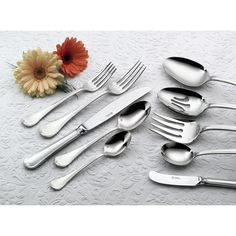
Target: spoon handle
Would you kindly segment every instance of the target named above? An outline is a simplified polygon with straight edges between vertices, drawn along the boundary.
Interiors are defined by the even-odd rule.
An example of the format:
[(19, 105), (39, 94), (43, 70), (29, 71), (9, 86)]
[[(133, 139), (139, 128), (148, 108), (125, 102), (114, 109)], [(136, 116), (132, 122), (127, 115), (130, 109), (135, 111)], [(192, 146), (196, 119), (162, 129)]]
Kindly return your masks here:
[(79, 165), (79, 167), (75, 170), (74, 170), (68, 174), (62, 177), (55, 179), (51, 181), (50, 186), (55, 190), (60, 190), (66, 186), (74, 177), (84, 169), (90, 165), (97, 160), (104, 156), (104, 154), (101, 154), (101, 155), (86, 162)]
[(234, 85), (236, 86), (236, 82), (231, 81), (227, 80), (223, 80), (220, 78), (216, 76), (211, 76), (210, 82), (211, 81), (216, 81), (229, 84)]
[(236, 154), (236, 149), (220, 149), (216, 150), (207, 150), (196, 153), (196, 156), (208, 155), (213, 154)]
[(211, 178), (202, 178), (201, 182), (199, 183), (202, 184), (212, 186), (221, 187), (232, 188), (236, 188), (236, 181), (228, 180), (215, 179)]
[(103, 91), (86, 103), (83, 106), (79, 107), (65, 115), (56, 120), (49, 122), (44, 126), (41, 127), (39, 131), (41, 135), (47, 138), (50, 138), (56, 135), (67, 123), (81, 111), (87, 107), (89, 105), (94, 102), (101, 97), (108, 93), (108, 91), (107, 90), (103, 90)]
[(77, 94), (83, 90), (84, 89), (80, 88), (72, 92), (68, 94), (68, 95), (54, 103), (44, 109), (42, 109), (39, 111), (35, 113), (23, 118), (22, 120), (22, 124), (27, 127), (31, 127), (35, 125), (44, 117), (57, 107), (67, 100), (71, 98), (73, 96)]
[(224, 125), (214, 125), (212, 126), (206, 126), (202, 128), (201, 133), (207, 131), (213, 130), (217, 130), (232, 131), (236, 131), (236, 126)]
[(85, 151), (91, 146), (97, 142), (101, 139), (113, 132), (119, 129), (117, 127), (107, 132), (106, 132), (99, 136), (87, 143), (83, 145), (78, 148), (64, 154), (60, 155), (55, 158), (54, 163), (59, 167), (66, 167), (70, 164)]
[(208, 108), (220, 108), (231, 109), (236, 110), (236, 105), (232, 104), (227, 104), (223, 103), (221, 104), (209, 104)]

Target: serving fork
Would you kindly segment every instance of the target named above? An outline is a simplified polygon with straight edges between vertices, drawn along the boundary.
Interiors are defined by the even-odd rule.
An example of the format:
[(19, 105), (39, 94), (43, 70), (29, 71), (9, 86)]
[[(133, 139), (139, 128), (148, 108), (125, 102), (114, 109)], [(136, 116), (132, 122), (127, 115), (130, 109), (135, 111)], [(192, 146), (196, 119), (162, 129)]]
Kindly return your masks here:
[(155, 113), (153, 117), (152, 117), (155, 123), (151, 123), (151, 124), (153, 128), (150, 128), (150, 130), (170, 140), (181, 143), (186, 144), (193, 142), (200, 134), (206, 131), (215, 130), (236, 131), (236, 126), (219, 125), (209, 126), (202, 126), (197, 123), (197, 122), (189, 120), (190, 121), (185, 121), (178, 119), (176, 119), (165, 116)]
[[(22, 119), (22, 124), (27, 127), (31, 127), (35, 125), (44, 117), (57, 107), (75, 95), (76, 95), (82, 91), (90, 92), (94, 92), (101, 88), (111, 77), (115, 72), (116, 71), (116, 67), (110, 62), (99, 74), (83, 83), (80, 87), (73, 91), (63, 98), (52, 104), (44, 109), (41, 110)], [(69, 87), (73, 88), (72, 86)]]
[(66, 124), (82, 110), (95, 101), (107, 94), (115, 95), (119, 95), (122, 94), (128, 90), (143, 73), (145, 71), (146, 67), (141, 61), (137, 61), (131, 69), (120, 78), (118, 80), (109, 82), (109, 83), (106, 88), (105, 88), (98, 94), (87, 102), (82, 106), (81, 106), (61, 117), (60, 118), (48, 123), (45, 125), (41, 127), (39, 131), (41, 135), (45, 137), (50, 138), (56, 135)]

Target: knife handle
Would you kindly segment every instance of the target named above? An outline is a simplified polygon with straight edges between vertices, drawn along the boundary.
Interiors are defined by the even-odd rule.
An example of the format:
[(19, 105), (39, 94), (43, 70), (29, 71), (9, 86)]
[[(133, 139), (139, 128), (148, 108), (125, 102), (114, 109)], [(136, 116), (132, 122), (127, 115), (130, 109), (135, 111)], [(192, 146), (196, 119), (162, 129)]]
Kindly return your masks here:
[(228, 180), (215, 179), (209, 178), (203, 178), (201, 182), (201, 183), (206, 185), (219, 187), (232, 188), (236, 188), (236, 181)]
[(60, 150), (68, 144), (75, 140), (77, 138), (87, 130), (82, 126), (78, 126), (80, 127), (67, 135), (44, 148), (32, 156), (25, 159), (24, 162), (24, 166), (29, 169), (34, 169), (41, 165), (41, 164), (54, 154)]

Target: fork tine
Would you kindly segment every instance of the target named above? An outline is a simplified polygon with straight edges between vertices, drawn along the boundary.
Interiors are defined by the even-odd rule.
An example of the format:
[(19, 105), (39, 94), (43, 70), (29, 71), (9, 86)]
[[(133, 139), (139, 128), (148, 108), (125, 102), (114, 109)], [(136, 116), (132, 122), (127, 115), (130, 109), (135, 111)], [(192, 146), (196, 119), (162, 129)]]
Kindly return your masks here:
[(120, 84), (132, 75), (141, 64), (142, 62), (141, 61), (137, 61), (131, 69), (116, 82), (119, 84)]
[(98, 80), (98, 78), (99, 80), (101, 76), (102, 77), (105, 71), (106, 74), (107, 70), (109, 70), (111, 66), (113, 66), (112, 62), (109, 62), (101, 72), (90, 80), (93, 82), (94, 82)]
[(161, 124), (167, 127), (171, 127), (172, 129), (181, 130), (183, 130), (180, 128), (184, 126), (178, 124), (174, 124), (174, 123), (159, 119), (155, 117), (152, 117), (152, 119)]
[(103, 73), (102, 75), (101, 75), (93, 81), (95, 83), (93, 84), (100, 82), (100, 80), (104, 78), (104, 75), (105, 77), (107, 73), (108, 73), (113, 69), (114, 65), (112, 63)]
[(175, 123), (179, 124), (183, 126), (185, 123), (179, 120), (172, 118), (162, 115), (155, 113), (153, 114), (155, 115), (163, 119), (163, 120), (167, 120), (172, 122)]
[(109, 73), (101, 80), (97, 83), (96, 81), (95, 85), (98, 87), (101, 87), (102, 86), (110, 79), (117, 69), (116, 67), (113, 67), (111, 71), (109, 71)]
[(181, 136), (182, 130), (173, 129), (171, 128), (162, 126), (162, 125), (151, 123), (151, 125), (155, 127), (156, 128), (157, 128), (162, 131), (163, 131), (168, 134), (171, 135), (181, 137), (183, 136)]
[[(135, 75), (131, 78), (129, 79), (131, 80), (126, 81), (124, 85), (123, 83), (123, 89), (125, 88), (127, 89), (135, 83), (140, 77), (146, 69), (146, 65), (143, 69), (144, 64), (143, 66), (140, 67), (140, 68)], [(141, 69), (141, 73), (140, 71)]]
[(166, 138), (170, 140), (177, 141), (176, 139), (180, 138), (179, 137), (175, 137), (165, 133), (161, 131), (157, 131), (159, 130), (149, 128), (149, 130), (157, 134)]
[(100, 83), (100, 81), (104, 79), (105, 77), (106, 79), (106, 76), (110, 74), (113, 70), (115, 67), (112, 63), (106, 71), (105, 71), (103, 75), (94, 81), (94, 84)]

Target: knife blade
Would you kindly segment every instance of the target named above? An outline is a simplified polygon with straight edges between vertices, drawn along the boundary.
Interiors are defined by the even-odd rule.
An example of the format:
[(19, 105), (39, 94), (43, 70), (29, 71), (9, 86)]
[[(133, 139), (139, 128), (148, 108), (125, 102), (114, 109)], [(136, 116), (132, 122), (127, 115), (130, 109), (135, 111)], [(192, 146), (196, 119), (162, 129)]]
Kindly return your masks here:
[(149, 173), (149, 177), (151, 180), (160, 184), (168, 185), (183, 186), (196, 186), (201, 183), (202, 179), (201, 177), (197, 176), (186, 176), (172, 175), (162, 174), (155, 171), (150, 171)]
[(48, 146), (39, 151), (39, 152), (28, 158), (24, 159), (24, 166), (29, 169), (34, 169), (38, 167), (50, 157), (54, 154), (73, 141), (83, 134), (84, 134), (105, 122), (134, 102), (145, 95), (151, 91), (151, 88), (147, 87), (141, 87), (143, 88), (134, 89), (131, 91), (126, 93), (105, 107), (100, 111), (93, 116), (82, 124), (78, 126), (75, 130)]
[(146, 94), (152, 90), (148, 87), (143, 87), (130, 91), (131, 92), (125, 94), (118, 99), (109, 104), (101, 110), (88, 120), (82, 124), (83, 128), (87, 131), (88, 131), (98, 126), (118, 113), (135, 101)]

